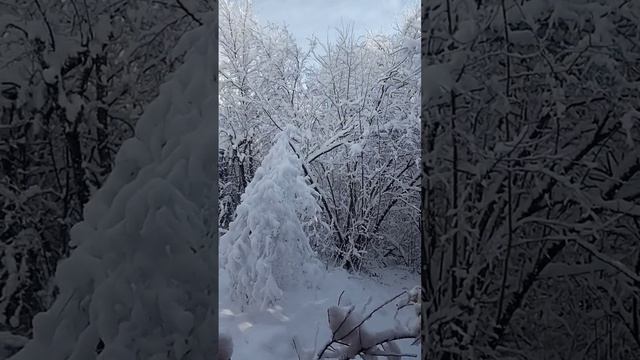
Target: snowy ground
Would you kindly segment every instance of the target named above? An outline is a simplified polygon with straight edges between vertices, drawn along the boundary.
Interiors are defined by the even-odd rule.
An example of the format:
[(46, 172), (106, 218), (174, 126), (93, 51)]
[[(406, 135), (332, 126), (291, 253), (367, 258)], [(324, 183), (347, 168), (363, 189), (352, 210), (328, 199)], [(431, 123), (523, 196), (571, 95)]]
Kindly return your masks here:
[[(316, 341), (318, 349), (323, 347), (331, 336), (327, 321), (327, 308), (336, 305), (342, 291), (341, 305), (350, 302), (367, 314), (372, 310), (405, 290), (409, 290), (420, 283), (419, 276), (400, 269), (386, 269), (379, 277), (373, 278), (360, 275), (354, 275), (338, 269), (329, 271), (323, 279), (318, 279), (318, 289), (301, 289), (292, 293), (287, 293), (280, 306), (264, 311), (241, 312), (239, 306), (231, 301), (228, 296), (229, 276), (222, 268), (219, 275), (220, 289), (220, 311), (219, 322), (220, 332), (231, 335), (234, 343), (233, 360), (261, 359), (266, 360), (298, 360), (293, 344), (294, 336), (297, 348), (313, 348)], [(388, 329), (394, 326), (395, 302), (377, 311), (367, 323), (372, 330)], [(420, 354), (420, 345), (412, 345), (412, 340), (403, 340), (398, 342), (404, 354)], [(410, 309), (404, 309), (398, 313), (397, 319), (404, 323), (411, 316)]]

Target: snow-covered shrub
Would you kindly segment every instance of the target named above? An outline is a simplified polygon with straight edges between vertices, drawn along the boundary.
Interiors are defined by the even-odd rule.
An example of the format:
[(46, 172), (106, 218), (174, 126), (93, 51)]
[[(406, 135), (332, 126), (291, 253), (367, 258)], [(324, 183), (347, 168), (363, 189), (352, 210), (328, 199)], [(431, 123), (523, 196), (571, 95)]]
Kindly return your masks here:
[(316, 202), (315, 193), (303, 174), (300, 159), (290, 150), (288, 130), (278, 136), (275, 143), (256, 172), (254, 177), (247, 187), (227, 232), (220, 239), (221, 264), (229, 271), (232, 283), (232, 297), (246, 305), (256, 305), (261, 308), (273, 305), (283, 294), (283, 290), (301, 285), (314, 274), (319, 265), (305, 232), (305, 223), (314, 222), (319, 209)]
[[(421, 306), (420, 287), (416, 286), (408, 292), (404, 292), (390, 299), (367, 313), (359, 312), (353, 304), (331, 306), (327, 311), (328, 324), (332, 335), (331, 339), (320, 349), (296, 349), (299, 358), (305, 360), (334, 359), (353, 359), (360, 357), (365, 360), (376, 360), (383, 357), (389, 360), (400, 360), (408, 354), (403, 354), (397, 340), (412, 339), (415, 346), (419, 341), (421, 334)], [(368, 322), (376, 312), (393, 303), (396, 307), (396, 316), (403, 308), (413, 308), (413, 314), (405, 324), (396, 319), (395, 324), (389, 324), (386, 329), (378, 330), (371, 328)]]

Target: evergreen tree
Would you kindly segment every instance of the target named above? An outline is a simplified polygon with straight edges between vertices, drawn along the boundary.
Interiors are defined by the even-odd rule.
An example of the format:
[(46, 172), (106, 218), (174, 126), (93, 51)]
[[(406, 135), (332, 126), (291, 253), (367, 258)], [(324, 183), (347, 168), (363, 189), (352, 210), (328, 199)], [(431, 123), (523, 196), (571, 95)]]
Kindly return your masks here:
[(56, 360), (127, 359), (206, 359), (215, 353), (217, 289), (213, 254), (215, 216), (208, 211), (217, 196), (215, 153), (216, 144), (215, 107), (217, 100), (215, 93), (215, 20), (207, 19), (211, 23), (186, 34), (176, 48), (176, 56), (186, 52), (184, 63), (160, 89), (159, 97), (149, 105), (136, 127), (136, 136), (124, 142), (117, 155), (113, 170), (102, 187), (91, 198), (84, 208), (84, 220), (71, 229), (71, 255), (59, 264), (54, 278), (61, 292), (50, 309), (34, 316), (33, 337), (11, 360), (50, 359)]
[(228, 232), (220, 238), (222, 262), (230, 274), (232, 283), (232, 297), (246, 305), (256, 305), (263, 309), (272, 305), (283, 296), (283, 290), (303, 284), (305, 279), (317, 269), (317, 262), (304, 226), (315, 220), (319, 208), (316, 202), (315, 193), (302, 173), (302, 163), (290, 148), (288, 131), (280, 134), (246, 189)]

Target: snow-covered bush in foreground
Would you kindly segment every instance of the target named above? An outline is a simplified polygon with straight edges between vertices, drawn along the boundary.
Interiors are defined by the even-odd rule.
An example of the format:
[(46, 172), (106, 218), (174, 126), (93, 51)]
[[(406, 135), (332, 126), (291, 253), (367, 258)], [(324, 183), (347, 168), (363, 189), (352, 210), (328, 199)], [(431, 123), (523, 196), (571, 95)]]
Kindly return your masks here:
[(274, 304), (283, 295), (283, 291), (304, 284), (306, 280), (313, 278), (319, 265), (305, 232), (305, 224), (314, 221), (319, 210), (313, 190), (302, 173), (301, 162), (290, 149), (288, 130), (280, 134), (243, 194), (241, 203), (236, 210), (235, 217), (226, 233), (220, 239), (221, 264), (228, 270), (232, 281), (232, 297), (246, 305), (256, 305), (263, 309)]
[[(376, 360), (380, 359), (395, 360), (400, 360), (404, 357), (418, 357), (420, 354), (409, 354), (403, 352), (397, 341), (405, 339), (414, 340), (412, 345), (420, 344), (421, 332), (421, 291), (419, 285), (409, 291), (405, 291), (386, 301), (369, 312), (365, 315), (363, 309), (360, 313), (353, 304), (340, 305), (341, 295), (336, 306), (332, 306), (327, 310), (328, 324), (331, 331), (331, 338), (322, 348), (318, 348), (316, 343), (313, 348), (302, 348), (300, 341), (296, 341), (298, 337), (294, 336), (292, 343), (298, 359), (303, 360), (338, 359), (342, 360), (353, 359), (359, 357), (365, 360)], [(396, 323), (383, 330), (372, 329), (367, 322), (374, 314), (390, 304), (394, 304), (396, 308), (394, 319)], [(218, 351), (217, 360), (230, 360), (233, 352), (233, 342), (230, 336), (221, 333), (218, 342)], [(408, 309), (413, 315), (407, 320), (403, 322), (398, 319), (398, 314), (404, 309)]]
[(180, 53), (187, 51), (185, 62), (160, 89), (159, 97), (149, 105), (136, 127), (136, 136), (126, 141), (118, 153), (113, 171), (103, 186), (84, 208), (84, 221), (73, 227), (71, 237), (73, 250), (69, 258), (60, 263), (55, 278), (61, 292), (52, 307), (34, 318), (33, 338), (12, 360), (48, 359), (55, 360), (210, 359), (215, 352), (217, 284), (215, 276), (214, 241), (209, 233), (215, 223), (215, 217), (205, 211), (217, 196), (215, 181), (216, 129), (213, 117), (217, 100), (215, 93), (215, 27), (203, 26), (185, 35), (176, 50)]
[[(414, 345), (419, 342), (421, 325), (421, 310), (420, 287), (416, 286), (408, 292), (403, 292), (370, 311), (367, 315), (357, 312), (354, 305), (339, 306), (340, 304), (330, 307), (327, 312), (329, 327), (332, 333), (332, 337), (323, 348), (307, 351), (296, 349), (299, 358), (305, 360), (332, 359), (353, 359), (359, 356), (365, 360), (376, 360), (383, 356), (388, 360), (401, 360), (403, 356), (417, 356), (413, 354), (403, 354), (395, 341), (403, 339), (415, 339)], [(404, 308), (411, 307), (416, 315), (405, 324), (398, 321), (393, 327), (377, 331), (367, 327), (367, 322), (377, 311), (401, 298), (396, 304), (396, 314)]]

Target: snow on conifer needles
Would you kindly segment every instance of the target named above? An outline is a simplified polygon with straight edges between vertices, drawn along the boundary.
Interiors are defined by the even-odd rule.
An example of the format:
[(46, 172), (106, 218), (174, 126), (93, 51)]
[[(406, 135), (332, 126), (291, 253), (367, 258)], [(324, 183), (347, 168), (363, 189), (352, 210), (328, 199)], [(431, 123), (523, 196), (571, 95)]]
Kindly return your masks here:
[(300, 160), (290, 149), (288, 132), (283, 132), (279, 136), (248, 185), (227, 232), (220, 239), (221, 263), (230, 274), (232, 281), (232, 297), (247, 305), (257, 305), (262, 309), (272, 306), (283, 296), (282, 292), (310, 282), (319, 270), (320, 265), (309, 243), (304, 224), (315, 220), (320, 209), (316, 202), (315, 192), (307, 182), (302, 172)]

